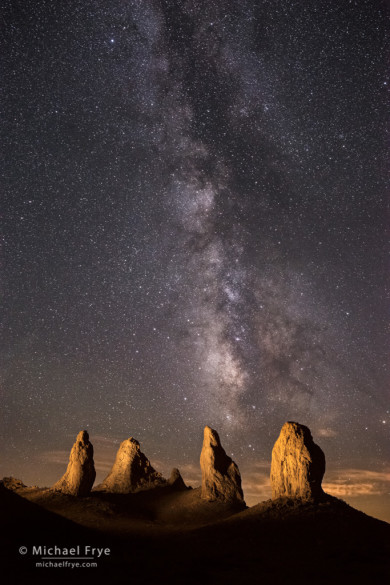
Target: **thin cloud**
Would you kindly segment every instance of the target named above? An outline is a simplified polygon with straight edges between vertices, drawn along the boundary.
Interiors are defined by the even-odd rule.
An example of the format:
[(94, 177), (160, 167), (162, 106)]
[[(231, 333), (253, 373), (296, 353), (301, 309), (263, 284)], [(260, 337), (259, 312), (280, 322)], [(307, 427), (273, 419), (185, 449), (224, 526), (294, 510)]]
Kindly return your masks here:
[(250, 468), (242, 467), (241, 472), (242, 482), (242, 486), (246, 503), (250, 506), (254, 505), (262, 501), (267, 500), (271, 497), (270, 472), (270, 461), (263, 460), (255, 463)]
[(186, 485), (190, 485), (193, 487), (199, 487), (201, 484), (201, 471), (199, 465), (191, 464), (185, 464), (179, 467), (180, 472)]
[(328, 427), (326, 428), (322, 428), (317, 430), (316, 433), (319, 436), (329, 438), (338, 436), (338, 432)]
[(328, 479), (323, 483), (323, 487), (326, 492), (337, 497), (354, 497), (366, 495), (383, 495), (390, 494), (390, 472), (378, 472), (369, 470), (357, 469), (345, 469), (331, 472), (330, 471)]
[[(68, 464), (70, 451), (62, 450), (57, 450), (53, 451), (48, 451), (41, 454), (38, 458), (45, 464), (51, 464), (60, 466), (64, 467), (64, 472)], [(96, 471), (104, 473), (110, 471), (114, 462), (113, 457), (104, 457), (104, 456), (95, 461), (95, 467)]]
[(125, 439), (123, 437), (122, 439), (116, 438), (108, 437), (101, 435), (93, 435), (92, 439), (90, 436), (90, 438), (91, 442), (95, 445), (96, 444), (102, 444), (107, 445), (105, 444), (112, 445), (116, 445), (120, 443)]

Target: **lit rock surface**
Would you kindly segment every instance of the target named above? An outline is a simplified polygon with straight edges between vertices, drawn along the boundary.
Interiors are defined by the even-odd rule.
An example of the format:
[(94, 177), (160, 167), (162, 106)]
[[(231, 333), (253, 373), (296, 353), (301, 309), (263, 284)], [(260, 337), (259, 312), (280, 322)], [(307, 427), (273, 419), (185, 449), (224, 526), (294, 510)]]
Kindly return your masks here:
[(166, 483), (162, 475), (153, 468), (150, 462), (140, 449), (140, 445), (138, 441), (131, 437), (122, 442), (117, 453), (115, 462), (109, 474), (99, 486), (97, 489), (109, 492), (120, 493), (129, 493), (141, 489), (145, 489)]
[(283, 426), (272, 452), (271, 475), (272, 498), (284, 497), (299, 498), (305, 500), (320, 497), (323, 493), (321, 484), (325, 469), (325, 456), (320, 447), (314, 443), (309, 428), (296, 422), (286, 422)]
[(22, 481), (22, 480), (15, 478), (11, 476), (12, 477), (5, 477), (2, 479), (2, 483), (7, 489), (11, 490), (15, 490), (23, 488), (27, 487), (26, 486)]
[(244, 503), (241, 485), (241, 478), (239, 470), (237, 466), (227, 454), (221, 445), (218, 433), (206, 425), (204, 432), (204, 438), (200, 461), (202, 476), (202, 498), (211, 501), (216, 500), (228, 503)]
[(63, 477), (51, 488), (62, 493), (78, 496), (85, 496), (89, 494), (95, 480), (96, 475), (93, 457), (93, 447), (89, 440), (88, 431), (80, 431), (72, 448), (67, 469)]

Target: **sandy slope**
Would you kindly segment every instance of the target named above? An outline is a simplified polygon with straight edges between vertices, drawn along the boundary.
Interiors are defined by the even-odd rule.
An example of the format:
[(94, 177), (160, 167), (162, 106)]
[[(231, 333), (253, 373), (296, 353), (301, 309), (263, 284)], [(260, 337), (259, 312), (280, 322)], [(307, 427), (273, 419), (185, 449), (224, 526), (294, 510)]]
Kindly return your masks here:
[[(234, 510), (226, 506), (201, 501), (199, 490), (175, 492), (168, 488), (161, 488), (124, 496), (94, 492), (87, 498), (75, 498), (36, 488), (22, 488), (13, 492), (1, 487), (0, 500), (4, 542), (2, 548), (3, 575), (12, 575), (12, 584), (51, 582), (76, 584), (87, 581), (92, 583), (183, 584), (211, 583), (222, 584), (339, 584), (384, 584), (390, 576), (390, 525), (371, 518), (332, 497), (320, 504), (299, 504), (290, 500), (269, 501), (245, 510)], [(98, 561), (98, 568), (60, 569), (37, 569), (31, 554), (21, 555), (17, 552), (20, 545), (30, 547), (37, 543), (49, 545), (89, 544), (111, 548), (110, 557)]]

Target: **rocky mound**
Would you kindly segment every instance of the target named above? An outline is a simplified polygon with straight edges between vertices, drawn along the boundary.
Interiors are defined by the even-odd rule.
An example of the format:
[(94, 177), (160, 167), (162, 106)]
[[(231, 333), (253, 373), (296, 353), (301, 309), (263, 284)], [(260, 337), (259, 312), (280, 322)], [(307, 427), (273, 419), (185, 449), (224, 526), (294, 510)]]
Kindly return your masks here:
[(139, 490), (166, 484), (166, 481), (161, 474), (154, 469), (148, 459), (142, 452), (138, 441), (131, 437), (122, 442), (117, 453), (115, 462), (109, 474), (97, 488), (98, 490), (116, 493), (129, 493)]
[(23, 488), (27, 487), (26, 486), (22, 481), (22, 480), (9, 476), (11, 477), (4, 477), (1, 482), (3, 486), (9, 490), (17, 490)]
[(169, 479), (167, 484), (176, 490), (186, 490), (188, 489), (184, 482), (180, 473), (179, 469), (175, 468), (173, 468)]
[(295, 422), (286, 422), (283, 426), (272, 451), (271, 474), (272, 499), (283, 497), (306, 499), (318, 498), (323, 495), (321, 484), (325, 469), (325, 456), (320, 447), (314, 443), (311, 433), (308, 427)]
[(210, 501), (217, 500), (221, 502), (231, 503), (235, 504), (239, 503), (245, 505), (241, 483), (241, 478), (239, 470), (236, 464), (226, 453), (221, 444), (218, 433), (206, 425), (204, 432), (204, 438), (200, 461), (202, 476), (202, 498)]

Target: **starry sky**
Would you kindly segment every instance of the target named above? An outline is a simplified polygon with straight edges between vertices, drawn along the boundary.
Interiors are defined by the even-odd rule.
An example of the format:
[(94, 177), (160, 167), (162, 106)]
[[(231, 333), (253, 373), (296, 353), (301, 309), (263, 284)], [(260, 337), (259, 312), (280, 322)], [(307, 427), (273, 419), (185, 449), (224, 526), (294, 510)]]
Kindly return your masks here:
[(239, 464), (248, 503), (269, 497), (268, 475), (272, 445), (286, 419), (308, 425), (327, 457), (329, 490), (390, 521), (389, 410), (387, 339), (388, 309), (387, 150), (389, 70), (388, 15), (384, 1), (226, 0), (3, 0), (1, 22), (2, 124), (2, 234), (1, 263), (2, 321), (1, 369), (2, 395), (2, 475), (15, 475), (30, 484), (49, 485), (63, 473), (71, 446), (79, 429), (89, 429), (99, 475), (110, 469), (119, 441), (134, 435), (159, 471), (179, 465), (186, 480), (199, 480), (199, 458), (204, 424), (216, 428), (226, 449)]

